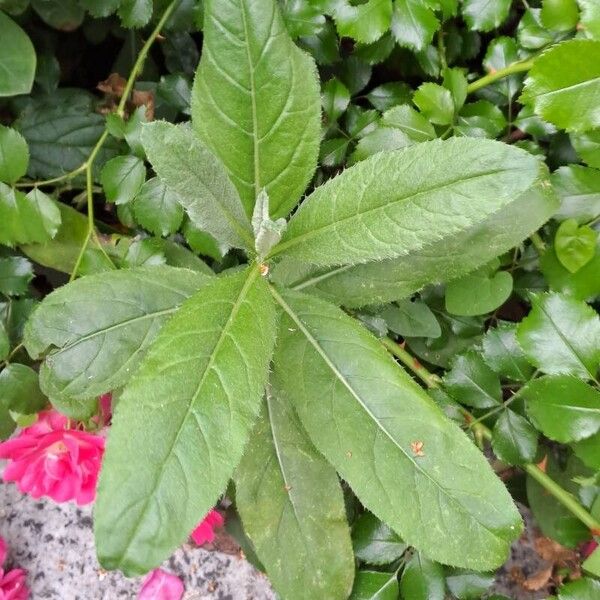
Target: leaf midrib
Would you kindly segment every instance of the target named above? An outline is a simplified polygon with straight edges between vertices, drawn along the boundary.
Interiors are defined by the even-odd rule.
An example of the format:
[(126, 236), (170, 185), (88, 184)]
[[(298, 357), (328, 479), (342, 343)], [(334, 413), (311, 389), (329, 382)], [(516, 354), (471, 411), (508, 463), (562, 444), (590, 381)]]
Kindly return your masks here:
[(150, 501), (157, 487), (163, 476), (167, 463), (170, 461), (172, 453), (177, 446), (179, 438), (195, 404), (196, 399), (204, 384), (208, 373), (212, 371), (215, 359), (224, 341), (228, 336), (229, 327), (239, 311), (249, 290), (259, 273), (258, 268), (254, 267), (249, 271), (248, 276), (241, 289), (237, 298), (213, 348), (208, 362), (197, 386), (191, 398), (187, 409), (180, 423), (172, 443), (156, 477), (152, 486), (152, 493), (147, 495), (140, 513), (126, 547), (122, 553), (118, 564), (122, 564), (123, 560), (127, 556), (133, 542), (146, 515)]
[[(467, 177), (463, 177), (447, 181), (440, 185), (434, 185), (420, 191), (401, 196), (386, 204), (379, 205), (341, 218), (305, 232), (279, 244), (273, 250), (267, 258), (271, 258), (296, 245), (318, 235), (323, 235), (323, 233), (331, 229), (335, 229), (345, 222), (351, 220), (359, 218), (361, 219), (372, 212), (385, 210), (397, 204), (414, 199), (422, 195), (443, 190), (455, 184), (474, 180), (496, 174), (510, 171), (504, 168), (490, 170)], [(298, 218), (303, 214), (301, 208), (294, 218)], [(311, 201), (309, 196), (305, 202)], [(294, 222), (292, 218), (290, 225)], [(315, 193), (320, 189), (318, 188)]]
[(329, 367), (336, 377), (344, 386), (377, 426), (400, 451), (416, 470), (432, 483), (435, 487), (441, 491), (446, 499), (456, 505), (460, 513), (467, 515), (470, 521), (475, 521), (495, 538), (499, 538), (496, 532), (481, 522), (465, 509), (463, 505), (442, 486), (439, 482), (432, 478), (428, 472), (423, 470), (407, 452), (393, 437), (362, 401), (360, 397), (354, 390), (350, 384), (329, 358), (318, 342), (306, 328), (301, 320), (283, 298), (278, 293), (273, 286), (269, 286), (270, 291), (277, 302), (294, 322), (325, 363)]

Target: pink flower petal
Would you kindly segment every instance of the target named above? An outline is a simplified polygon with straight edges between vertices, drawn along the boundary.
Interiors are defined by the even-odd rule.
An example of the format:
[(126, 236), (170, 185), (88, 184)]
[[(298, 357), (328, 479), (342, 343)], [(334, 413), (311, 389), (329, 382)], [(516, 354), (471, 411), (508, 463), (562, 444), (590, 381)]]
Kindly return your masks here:
[(5, 574), (0, 569), (0, 599), (5, 600), (28, 600), (29, 596), (29, 591), (26, 585), (26, 574), (24, 570), (20, 569), (14, 569)]
[(224, 519), (220, 512), (212, 509), (198, 525), (191, 534), (192, 540), (198, 545), (200, 545), (214, 541), (215, 537), (214, 528), (221, 527), (224, 525)]
[(138, 596), (138, 600), (181, 600), (184, 593), (184, 586), (180, 578), (161, 569), (155, 569), (148, 575), (143, 584)]
[(0, 570), (5, 561), (7, 553), (7, 548), (5, 540), (1, 537), (0, 538)]

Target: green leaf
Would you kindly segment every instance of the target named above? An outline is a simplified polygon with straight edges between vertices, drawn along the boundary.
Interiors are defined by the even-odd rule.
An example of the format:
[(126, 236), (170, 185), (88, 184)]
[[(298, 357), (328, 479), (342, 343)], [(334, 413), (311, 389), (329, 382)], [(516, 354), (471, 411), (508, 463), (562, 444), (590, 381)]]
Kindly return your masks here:
[(534, 461), (537, 452), (538, 438), (535, 428), (523, 417), (513, 410), (507, 409), (501, 413), (494, 426), (492, 436), (492, 447), (495, 455), (504, 462), (511, 465), (520, 465)]
[(316, 447), (335, 467), (365, 507), (395, 530), (403, 540), (440, 562), (475, 568), (493, 568), (504, 561), (511, 540), (519, 535), (519, 516), (502, 484), (498, 481), (484, 458), (455, 424), (451, 423), (421, 388), (399, 367), (370, 333), (336, 307), (315, 298), (289, 291), (278, 293), (272, 290), (283, 311), (274, 363), (275, 382), (296, 408), (303, 424)]
[(452, 368), (444, 377), (445, 389), (454, 399), (463, 404), (477, 408), (488, 408), (498, 406), (502, 398), (502, 393), (499, 378), (487, 365), (475, 350), (470, 350), (464, 354), (456, 357), (452, 364)]
[(29, 319), (25, 330), (24, 343), (30, 355), (35, 358), (48, 354), (40, 370), (42, 387), (51, 399), (70, 398), (81, 400), (96, 396), (123, 385), (128, 381), (160, 328), (185, 300), (210, 280), (206, 275), (187, 270), (170, 267), (152, 267), (132, 270), (121, 270), (84, 277), (56, 290), (47, 296)]
[(585, 223), (594, 219), (600, 214), (600, 170), (579, 165), (560, 166), (551, 176), (551, 181), (561, 201), (561, 206), (555, 218), (560, 219), (576, 219), (578, 223)]
[(568, 296), (555, 293), (533, 295), (532, 300), (532, 309), (528, 316), (517, 326), (517, 339), (529, 360), (541, 371), (548, 374), (570, 374), (586, 379), (594, 379), (600, 362), (600, 319), (595, 311), (585, 303), (574, 299)]
[(598, 238), (598, 234), (595, 230), (588, 226), (579, 226), (576, 219), (571, 218), (562, 222), (555, 235), (554, 246), (556, 254), (560, 262), (572, 273), (576, 272), (592, 260), (595, 254)]
[(235, 188), (229, 179), (219, 159), (205, 146), (191, 129), (185, 126), (177, 126), (158, 121), (144, 126), (142, 137), (144, 148), (154, 169), (169, 189), (176, 193), (194, 224), (212, 235), (220, 242), (237, 247), (254, 248), (254, 240), (250, 224)]
[(445, 589), (446, 589), (444, 572), (442, 566), (438, 563), (431, 561), (419, 553), (415, 553), (407, 563), (404, 568), (400, 582), (400, 587), (401, 597), (405, 600), (442, 600), (445, 596)]
[(270, 196), (273, 219), (286, 216), (299, 200), (316, 168), (320, 138), (320, 94), (314, 60), (294, 45), (287, 33), (276, 0), (253, 1), (249, 0), (208, 0), (205, 5), (203, 53), (193, 89), (192, 118), (194, 126), (206, 144), (224, 164), (242, 199), (247, 215), (251, 215), (257, 194), (264, 188)]
[(364, 4), (353, 6), (349, 0), (340, 0), (335, 3), (334, 18), (340, 37), (350, 37), (361, 43), (371, 43), (376, 41), (389, 29), (392, 17), (392, 0), (367, 0)]
[(89, 12), (93, 16), (97, 18), (106, 17), (114, 13), (121, 3), (121, 0), (79, 0), (79, 4)]
[(600, 471), (600, 434), (596, 434), (572, 444), (570, 444), (576, 456), (588, 467), (596, 471)]
[(396, 573), (387, 573), (375, 571), (357, 571), (353, 588), (349, 600), (397, 600), (398, 596), (398, 583)]
[(34, 48), (29, 38), (22, 28), (3, 12), (0, 9), (0, 29), (3, 49), (0, 55), (0, 97), (13, 96), (21, 94), (28, 94), (31, 90), (34, 79), (36, 67), (36, 56)]
[(113, 202), (118, 205), (129, 203), (138, 193), (145, 180), (146, 174), (146, 170), (143, 161), (135, 156), (127, 155), (125, 156), (118, 156), (108, 161), (104, 166), (100, 175), (100, 180), (105, 192), (107, 201)]
[(344, 84), (334, 77), (327, 81), (323, 87), (322, 100), (323, 109), (330, 123), (334, 123), (344, 112), (347, 108), (350, 102), (350, 93)]
[(541, 9), (531, 8), (526, 10), (518, 26), (517, 33), (517, 38), (520, 46), (526, 49), (533, 50), (537, 50), (555, 42), (561, 34), (552, 31), (544, 27), (541, 22)]
[(79, 4), (78, 0), (32, 0), (32, 6), (44, 22), (56, 29), (68, 32), (75, 30), (82, 24), (85, 13), (83, 9)]
[[(575, 547), (581, 542), (590, 538), (589, 528), (584, 524), (529, 475), (526, 482), (527, 499), (537, 524), (544, 535), (553, 539), (566, 546)], [(557, 463), (550, 452), (546, 465), (546, 474), (566, 491), (577, 498), (579, 487), (573, 480), (576, 476), (591, 475), (590, 471), (584, 471), (580, 462), (574, 457), (569, 458), (564, 469)]]
[(236, 505), (240, 513), (245, 530), (277, 591), (285, 598), (317, 598), (346, 599), (351, 589), (354, 577), (354, 560), (342, 493), (336, 472), (314, 448), (303, 429), (293, 409), (278, 391), (267, 392), (266, 406), (246, 448), (236, 476)]
[(580, 19), (583, 29), (596, 39), (600, 38), (600, 5), (594, 0), (578, 0), (581, 12)]
[(429, 4), (425, 1), (421, 0), (396, 0), (394, 3), (394, 10), (391, 23), (391, 29), (394, 37), (398, 44), (418, 52), (423, 50), (432, 42), (434, 34), (439, 29), (440, 24)]
[(283, 0), (281, 8), (286, 26), (291, 37), (295, 39), (300, 36), (307, 36), (314, 35), (322, 30), (326, 22), (322, 9), (318, 1), (314, 7), (312, 0)]
[(600, 392), (579, 379), (568, 375), (545, 376), (531, 382), (523, 389), (522, 394), (526, 401), (527, 412), (535, 426), (549, 438), (556, 441), (564, 443), (578, 441), (593, 435), (600, 430)]
[(371, 565), (387, 565), (397, 560), (406, 552), (407, 546), (395, 532), (369, 512), (364, 512), (353, 525), (352, 538), (355, 556), (358, 560)]
[[(512, 38), (504, 36), (500, 36), (492, 40), (488, 46), (485, 56), (483, 60), (483, 65), (488, 72), (498, 71), (505, 68), (519, 60), (518, 49), (516, 41)], [(504, 103), (508, 102), (512, 99), (519, 89), (522, 77), (519, 74), (511, 75), (493, 84), (493, 89), (499, 91), (502, 96), (500, 102)]]
[(512, 0), (463, 0), (462, 12), (465, 20), (471, 29), (482, 31), (490, 31), (498, 27), (505, 21), (508, 16)]
[(152, 0), (122, 0), (118, 12), (120, 18), (123, 25), (128, 28), (137, 28), (142, 27), (147, 24), (152, 16), (153, 8), (153, 4)]
[(600, 100), (600, 41), (577, 39), (564, 42), (554, 46), (536, 59), (525, 82), (525, 87), (519, 101), (534, 107), (536, 114), (558, 127), (571, 131), (583, 132), (600, 126), (600, 111), (598, 107)]
[(450, 90), (434, 83), (423, 83), (416, 91), (413, 97), (413, 101), (420, 110), (423, 115), (433, 123), (441, 125), (447, 125), (451, 123), (454, 116), (454, 104)]
[(507, 122), (501, 110), (496, 106), (491, 103), (484, 100), (481, 100), (476, 102), (467, 104), (461, 109), (457, 119), (457, 124), (453, 129), (459, 134), (472, 137), (482, 137), (495, 138), (506, 128)]
[(508, 322), (500, 322), (497, 326), (488, 330), (482, 341), (483, 358), (487, 365), (501, 376), (514, 381), (525, 382), (532, 376), (534, 369), (527, 360), (516, 338), (516, 325)]
[[(374, 107), (381, 111), (385, 111), (393, 107), (400, 108), (400, 105), (410, 101), (412, 94), (411, 90), (404, 82), (388, 82), (376, 87), (365, 96)], [(429, 140), (436, 136), (432, 136)]]
[(38, 374), (28, 366), (16, 363), (9, 363), (0, 373), (0, 402), (10, 410), (17, 413), (24, 414), (33, 414), (43, 409), (47, 402), (47, 400), (40, 390), (38, 382)]
[(597, 546), (592, 554), (582, 563), (582, 567), (585, 572), (596, 577), (600, 577), (600, 550)]
[[(29, 177), (42, 179), (55, 177), (76, 169), (87, 159), (105, 128), (105, 120), (103, 116), (94, 112), (91, 106), (69, 106), (72, 101), (67, 98), (61, 101), (59, 96), (51, 104), (34, 102), (21, 115), (15, 124), (28, 143), (30, 154), (28, 173)], [(116, 142), (108, 140), (99, 151), (95, 161), (95, 173), (110, 158), (115, 155)]]
[(494, 274), (488, 275), (483, 268), (474, 273), (452, 281), (447, 285), (445, 301), (446, 309), (449, 313), (462, 316), (473, 316), (485, 314), (493, 311), (502, 305), (510, 297), (513, 286), (513, 282), (511, 274), (505, 271), (500, 271)]
[(136, 219), (140, 225), (155, 235), (160, 236), (165, 236), (175, 233), (179, 228), (183, 220), (183, 209), (178, 195), (166, 186), (164, 182), (155, 176), (144, 183), (135, 198), (133, 208)]
[(465, 600), (478, 599), (493, 585), (495, 578), (495, 574), (480, 573), (455, 569), (450, 571), (447, 575), (446, 581), (449, 589), (453, 596), (458, 600)]
[(4, 361), (8, 356), (10, 352), (10, 340), (5, 326), (2, 320), (0, 320), (0, 361)]
[(29, 283), (33, 278), (33, 265), (26, 259), (19, 256), (12, 256), (4, 258), (0, 258), (0, 292), (8, 296), (18, 296), (27, 293)]
[(29, 160), (29, 153), (26, 141), (20, 133), (13, 129), (0, 125), (0, 181), (9, 184), (13, 184), (26, 174)]
[[(239, 461), (260, 407), (275, 338), (275, 307), (257, 267), (228, 277), (216, 278), (188, 300), (161, 330), (139, 369), (126, 387), (115, 410), (100, 479), (95, 514), (96, 546), (100, 562), (107, 569), (118, 568), (128, 575), (141, 574), (160, 564), (189, 534), (197, 523), (214, 505)], [(166, 510), (169, 516), (169, 527), (164, 527)]]
[(574, 149), (584, 162), (591, 167), (598, 169), (600, 169), (600, 130), (593, 130), (586, 133), (571, 133), (569, 137)]
[(413, 301), (406, 299), (397, 302), (397, 305), (391, 305), (385, 308), (379, 315), (385, 320), (389, 329), (395, 333), (404, 337), (427, 337), (436, 338), (441, 335), (441, 329), (439, 323), (430, 308), (423, 302), (419, 300)]
[(568, 583), (561, 587), (558, 592), (558, 600), (595, 600), (600, 595), (600, 582), (590, 578), (583, 578), (569, 583)]
[(376, 155), (352, 167), (318, 188), (306, 199), (290, 221), (282, 241), (273, 254), (280, 253), (322, 266), (358, 263), (401, 256), (406, 257), (413, 250), (418, 250), (447, 236), (453, 237), (505, 207), (534, 184), (542, 174), (542, 166), (536, 158), (525, 152), (496, 142), (463, 138), (428, 142), (399, 151)]
[(579, 20), (579, 12), (576, 0), (542, 0), (541, 19), (543, 25), (550, 29), (558, 31), (568, 31), (575, 28)]
[(12, 246), (16, 244), (39, 243), (46, 242), (56, 234), (61, 223), (61, 218), (59, 209), (55, 202), (40, 190), (35, 187), (26, 195), (20, 191), (0, 183), (0, 243)]
[(449, 281), (474, 269), (512, 248), (540, 227), (556, 210), (558, 203), (551, 187), (544, 180), (493, 214), (467, 227), (460, 232), (442, 236), (440, 240), (411, 250), (403, 257), (354, 266), (334, 267), (323, 269), (300, 264), (291, 260), (285, 260), (272, 271), (276, 281), (297, 289), (305, 289), (348, 307), (358, 307), (370, 304), (380, 304), (409, 296), (431, 282)]
[(265, 190), (262, 190), (257, 197), (251, 221), (255, 239), (255, 249), (257, 254), (257, 258), (260, 262), (280, 240), (283, 233), (287, 225), (286, 220), (282, 218), (273, 221), (270, 217), (270, 206), (269, 197)]
[[(54, 238), (42, 244), (38, 243), (21, 246), (20, 250), (35, 262), (47, 267), (69, 274), (73, 271), (79, 253), (87, 237), (88, 227), (87, 217), (73, 208), (63, 203), (57, 203), (60, 217), (60, 225)], [(91, 239), (89, 243), (81, 263), (80, 275), (102, 271), (112, 270), (114, 267), (101, 250), (95, 240)]]

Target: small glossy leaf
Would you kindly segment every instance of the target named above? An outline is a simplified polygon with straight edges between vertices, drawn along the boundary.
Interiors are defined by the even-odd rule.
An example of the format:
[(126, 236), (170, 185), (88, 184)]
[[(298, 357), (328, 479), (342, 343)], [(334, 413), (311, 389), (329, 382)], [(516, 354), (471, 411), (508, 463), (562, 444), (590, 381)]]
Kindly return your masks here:
[(584, 162), (591, 167), (600, 169), (600, 129), (596, 129), (585, 133), (571, 133), (569, 136), (571, 142), (575, 150), (582, 160)]
[(155, 122), (144, 126), (142, 139), (145, 150), (156, 172), (170, 190), (176, 193), (194, 224), (212, 235), (220, 242), (237, 247), (254, 248), (254, 240), (249, 220), (245, 213), (238, 194), (219, 160), (200, 140), (190, 128), (183, 126), (175, 126), (165, 122)]
[(513, 410), (507, 409), (501, 413), (494, 426), (492, 436), (492, 447), (496, 456), (505, 463), (512, 465), (520, 465), (534, 461), (537, 452), (538, 438), (535, 428), (523, 417)]
[(121, 3), (121, 0), (79, 0), (79, 4), (83, 7), (93, 16), (97, 18), (106, 17), (114, 13)]
[(463, 0), (462, 12), (465, 19), (470, 28), (480, 31), (489, 31), (498, 27), (505, 21), (508, 16), (511, 4), (511, 0)]
[(596, 600), (600, 594), (600, 582), (590, 578), (583, 578), (576, 581), (570, 582), (562, 586), (558, 591), (558, 600)]
[(467, 104), (462, 107), (457, 119), (457, 124), (454, 129), (456, 133), (472, 137), (482, 137), (495, 138), (506, 128), (507, 122), (501, 110), (496, 106), (491, 103), (484, 100), (481, 100), (476, 102)]
[[(492, 40), (489, 45), (483, 60), (483, 64), (487, 71), (491, 72), (500, 70), (505, 68), (519, 60), (517, 41), (509, 37), (501, 36)], [(505, 103), (510, 101), (518, 91), (522, 77), (517, 74), (509, 76), (493, 84), (493, 89), (499, 91), (502, 96), (501, 102)]]
[(100, 179), (108, 201), (119, 205), (128, 203), (136, 196), (145, 180), (146, 174), (146, 170), (142, 160), (134, 156), (129, 155), (127, 156), (119, 156), (112, 159), (105, 164), (100, 175)]
[(572, 273), (576, 272), (592, 260), (595, 254), (598, 238), (598, 234), (595, 230), (588, 226), (579, 226), (576, 220), (571, 218), (562, 222), (555, 235), (555, 241), (554, 246), (556, 254), (560, 262)]
[(288, 36), (276, 0), (209, 0), (205, 4), (203, 52), (194, 86), (192, 104), (192, 122), (204, 142), (224, 164), (241, 197), (246, 213), (250, 217), (258, 193), (265, 188), (270, 198), (273, 219), (286, 216), (299, 200), (316, 168), (320, 138), (320, 97), (315, 65), (313, 59), (296, 47)]
[(22, 414), (33, 414), (43, 409), (47, 403), (47, 399), (40, 390), (38, 379), (38, 375), (33, 369), (28, 366), (16, 363), (9, 363), (0, 373), (0, 402), (14, 412)]
[(477, 408), (487, 408), (496, 406), (501, 402), (502, 396), (499, 378), (485, 363), (480, 355), (472, 349), (463, 355), (456, 357), (449, 372), (444, 377), (445, 390), (458, 402)]
[(446, 587), (443, 567), (438, 563), (431, 561), (419, 553), (415, 553), (409, 561), (405, 565), (400, 582), (400, 589), (402, 600), (443, 600), (445, 596)]
[[(40, 370), (43, 388), (51, 398), (68, 397), (78, 399), (85, 399), (102, 394), (125, 384), (135, 370), (146, 350), (161, 327), (182, 302), (210, 280), (207, 276), (191, 271), (169, 267), (154, 267), (145, 269), (123, 270), (84, 277), (56, 290), (45, 298), (28, 321), (23, 342), (31, 356), (36, 358), (49, 353)], [(80, 325), (76, 328), (72, 327), (74, 322)]]
[(495, 578), (495, 574), (480, 573), (455, 569), (447, 574), (446, 582), (450, 591), (457, 600), (473, 600), (478, 599), (493, 585)]
[(557, 208), (558, 203), (550, 185), (543, 181), (512, 201), (504, 208), (483, 220), (463, 230), (459, 234), (445, 235), (437, 242), (412, 250), (405, 256), (395, 259), (373, 262), (361, 265), (321, 269), (287, 260), (274, 269), (273, 276), (279, 282), (296, 289), (305, 289), (348, 307), (358, 307), (371, 304), (380, 304), (409, 296), (431, 282), (449, 281), (488, 262), (517, 244), (533, 232), (550, 217)]
[(596, 471), (600, 471), (600, 434), (594, 434), (588, 438), (572, 443), (571, 446), (576, 456), (587, 466)]
[(45, 23), (58, 30), (69, 32), (78, 28), (83, 21), (85, 13), (77, 0), (32, 0), (32, 5), (34, 9)]
[(600, 41), (578, 39), (564, 42), (552, 47), (537, 59), (528, 74), (520, 101), (533, 106), (537, 114), (558, 127), (571, 131), (586, 131), (600, 126)]
[(575, 28), (579, 19), (579, 12), (576, 0), (542, 0), (541, 19), (543, 25), (548, 28), (558, 31), (568, 31)]
[(530, 382), (523, 390), (528, 415), (539, 430), (550, 439), (564, 443), (578, 441), (593, 435), (600, 430), (600, 392), (579, 379), (566, 375), (543, 377)]
[(392, 0), (368, 0), (364, 3), (355, 6), (348, 0), (341, 0), (335, 4), (334, 17), (339, 35), (343, 37), (350, 37), (361, 43), (371, 43), (376, 41), (389, 29), (392, 15)]
[[(95, 510), (95, 538), (99, 561), (107, 569), (118, 568), (128, 575), (141, 574), (160, 564), (190, 533), (198, 522), (213, 506), (225, 487), (239, 461), (260, 407), (275, 338), (275, 308), (263, 280), (255, 268), (213, 280), (185, 303), (160, 332), (137, 372), (127, 385), (116, 407), (104, 458)], [(165, 509), (169, 512), (169, 527), (164, 527)]]
[(2, 35), (2, 44), (3, 48), (0, 58), (0, 97), (12, 96), (30, 93), (33, 84), (36, 67), (36, 54), (32, 43), (24, 30), (0, 9), (0, 31)]
[(594, 379), (600, 362), (600, 347), (597, 342), (600, 337), (600, 319), (595, 311), (585, 303), (574, 299), (568, 296), (555, 293), (534, 295), (532, 299), (532, 309), (528, 316), (517, 327), (517, 340), (528, 358), (538, 369), (549, 374), (571, 374), (586, 379)]
[(290, 221), (282, 242), (275, 251), (321, 266), (349, 264), (402, 256), (435, 242), (447, 235), (454, 236), (508, 205), (542, 176), (542, 167), (536, 158), (527, 153), (497, 142), (464, 138), (445, 141), (431, 141), (399, 151), (376, 155), (350, 168), (318, 188), (306, 199)]
[(128, 28), (137, 28), (142, 27), (147, 24), (152, 16), (153, 8), (152, 0), (122, 0), (119, 7), (118, 13), (123, 25)]
[(398, 596), (398, 583), (396, 574), (374, 571), (357, 571), (353, 589), (348, 600), (397, 600)]
[(580, 19), (583, 29), (597, 39), (600, 38), (600, 5), (594, 0), (577, 0), (581, 11)]
[(177, 232), (183, 220), (183, 208), (177, 195), (172, 191), (158, 178), (152, 178), (144, 183), (135, 198), (133, 208), (136, 219), (145, 229), (158, 236), (165, 236)]
[(236, 505), (241, 515), (245, 530), (276, 589), (283, 597), (296, 598), (308, 597), (345, 600), (350, 592), (354, 576), (354, 560), (342, 491), (335, 471), (314, 448), (288, 401), (275, 389), (267, 392), (266, 405), (248, 444), (236, 475)]
[(23, 257), (14, 256), (4, 258), (0, 258), (0, 292), (8, 296), (17, 296), (25, 294), (27, 291), (29, 282), (33, 279), (33, 267), (31, 263)]
[(524, 382), (528, 380), (535, 370), (526, 358), (516, 339), (516, 328), (514, 324), (506, 322), (500, 322), (497, 327), (488, 330), (482, 341), (483, 353), (483, 358), (487, 365), (501, 376), (514, 381)]
[(418, 385), (396, 364), (372, 335), (340, 310), (326, 302), (295, 292), (273, 292), (283, 312), (274, 362), (275, 381), (293, 404), (315, 446), (335, 467), (365, 507), (395, 530), (405, 542), (418, 548), (435, 560), (467, 567), (490, 568), (503, 562), (511, 539), (519, 535), (519, 516), (502, 484), (496, 479), (484, 458), (455, 424), (451, 423)]
[(320, 2), (315, 3), (310, 0), (284, 0), (282, 3), (282, 10), (283, 16), (288, 32), (292, 38), (296, 38), (300, 36), (309, 36), (314, 35), (322, 30), (326, 22)]
[(347, 108), (350, 102), (350, 93), (343, 83), (334, 77), (326, 82), (323, 88), (322, 99), (322, 105), (326, 115), (330, 123), (335, 122), (344, 112)]
[(446, 309), (449, 313), (462, 316), (473, 316), (485, 314), (493, 311), (502, 305), (511, 295), (513, 284), (512, 276), (507, 271), (502, 271), (489, 275), (483, 271), (479, 271), (452, 281), (447, 285), (445, 301)]
[(61, 223), (60, 211), (55, 202), (40, 190), (35, 188), (26, 195), (20, 191), (0, 183), (0, 244), (12, 245), (27, 243), (43, 243), (55, 236)]
[(582, 563), (582, 567), (585, 572), (596, 577), (600, 577), (600, 548), (597, 546), (590, 556)]
[(4, 361), (8, 356), (10, 352), (10, 340), (4, 323), (0, 319), (0, 361)]
[(413, 97), (413, 101), (420, 110), (423, 115), (433, 123), (441, 125), (447, 125), (451, 123), (453, 119), (455, 109), (451, 91), (435, 83), (423, 83), (416, 91)]
[[(374, 107), (381, 111), (385, 111), (393, 107), (400, 108), (399, 106), (410, 101), (412, 94), (411, 89), (405, 83), (389, 82), (376, 87), (365, 96)], [(433, 139), (433, 136), (427, 139)]]
[(0, 125), (0, 182), (11, 184), (17, 181), (26, 174), (29, 160), (29, 154), (27, 144), (22, 135), (17, 130)]
[(415, 51), (422, 51), (431, 43), (435, 32), (440, 28), (440, 23), (431, 7), (431, 4), (423, 0), (396, 0), (394, 3), (394, 10), (391, 23), (391, 29), (394, 37), (398, 44), (409, 48)]
[(441, 329), (439, 323), (431, 309), (423, 302), (419, 300), (413, 301), (405, 299), (398, 301), (396, 305), (391, 305), (385, 308), (380, 314), (385, 320), (389, 329), (395, 333), (404, 337), (427, 337), (436, 338), (441, 335)]
[(371, 565), (386, 565), (399, 559), (404, 553), (408, 547), (395, 532), (369, 512), (364, 512), (354, 524), (352, 531), (352, 538), (356, 559)]
[(551, 181), (561, 201), (561, 206), (556, 216), (560, 220), (571, 218), (576, 219), (578, 223), (585, 223), (594, 219), (600, 214), (600, 170), (579, 165), (569, 165), (558, 168), (551, 176)]

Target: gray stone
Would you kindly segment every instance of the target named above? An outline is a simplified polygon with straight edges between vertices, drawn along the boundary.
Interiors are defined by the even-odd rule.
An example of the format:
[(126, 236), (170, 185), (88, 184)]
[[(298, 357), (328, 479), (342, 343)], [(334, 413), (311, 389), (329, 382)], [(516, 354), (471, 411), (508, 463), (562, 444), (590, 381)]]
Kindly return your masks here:
[[(0, 483), (0, 536), (4, 537), (10, 549), (9, 562), (28, 571), (27, 583), (31, 591), (31, 600), (135, 600), (144, 578), (128, 579), (119, 573), (102, 571), (97, 561), (93, 542), (91, 506), (79, 507), (73, 504), (58, 504), (46, 499), (36, 500), (19, 493), (15, 485)], [(240, 556), (211, 551), (185, 544), (163, 565), (164, 569), (181, 577), (186, 589), (184, 600), (274, 600), (275, 596), (266, 577), (258, 572)]]

